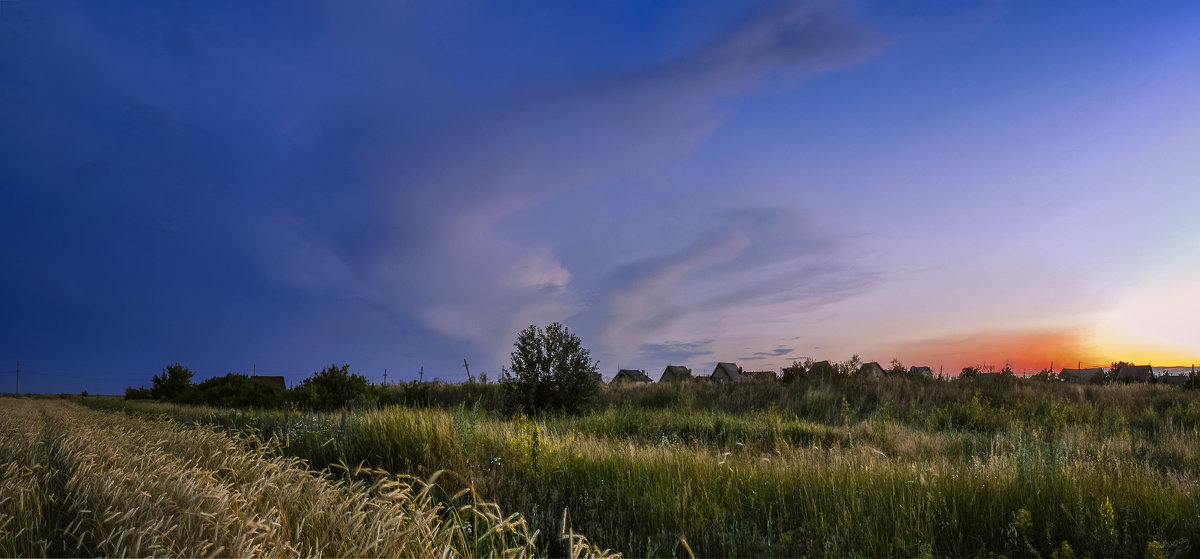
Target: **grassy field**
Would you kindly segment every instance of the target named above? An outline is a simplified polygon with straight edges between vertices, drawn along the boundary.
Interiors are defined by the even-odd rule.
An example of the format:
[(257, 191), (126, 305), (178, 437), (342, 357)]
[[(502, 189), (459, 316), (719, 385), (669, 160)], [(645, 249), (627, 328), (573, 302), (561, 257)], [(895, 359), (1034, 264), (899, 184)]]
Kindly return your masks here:
[[(440, 386), (437, 402), (453, 402), (456, 389), (476, 398), (457, 406), (408, 406), (321, 415), (290, 411), (223, 410), (136, 402), (91, 401), (92, 405), (172, 418), (279, 440), (279, 450), (319, 468), (340, 462), (424, 476), (448, 469), (439, 484), (467, 488), (523, 514), (533, 529), (556, 532), (565, 520), (598, 544), (638, 556), (830, 556), (1190, 556), (1200, 550), (1200, 394), (1157, 385), (1076, 386), (1001, 378), (950, 382), (895, 379), (815, 378), (795, 384), (644, 386), (606, 389), (597, 408), (580, 416), (514, 417), (487, 408), (489, 388)], [(548, 542), (551, 555), (567, 551)]]
[[(281, 456), (251, 439), (236, 439), (208, 428), (89, 410), (64, 400), (1, 399), (0, 424), (0, 556), (157, 556), (192, 557), (319, 556), (352, 557), (539, 556), (538, 537), (518, 514), (504, 515), (498, 506), (478, 500), (472, 491), (449, 495), (437, 486), (409, 476), (396, 477), (373, 468), (342, 468), (333, 474), (313, 472), (300, 458)], [(573, 556), (597, 555), (586, 539), (571, 536), (559, 546)], [(87, 402), (102, 405), (107, 401), (90, 397)]]

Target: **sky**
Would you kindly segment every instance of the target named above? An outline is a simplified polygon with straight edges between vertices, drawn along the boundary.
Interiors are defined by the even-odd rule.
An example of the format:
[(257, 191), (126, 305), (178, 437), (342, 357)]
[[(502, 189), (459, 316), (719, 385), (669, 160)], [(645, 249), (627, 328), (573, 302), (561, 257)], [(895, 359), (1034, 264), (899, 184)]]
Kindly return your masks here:
[(202, 379), (231, 372), (284, 375), (292, 384), (333, 363), (376, 381), (465, 380), (465, 369), (497, 379), (520, 329), (559, 321), (580, 337), (607, 380), (620, 368), (644, 369), (655, 379), (667, 364), (684, 364), (705, 375), (719, 360), (767, 371), (804, 359), (899, 361), (954, 373), (967, 365), (1024, 370), (1127, 361), (1165, 365), (1200, 363), (1200, 4), (1193, 2), (458, 2), (115, 2), (4, 0), (0, 13), (0, 391), (120, 393), (179, 361)]

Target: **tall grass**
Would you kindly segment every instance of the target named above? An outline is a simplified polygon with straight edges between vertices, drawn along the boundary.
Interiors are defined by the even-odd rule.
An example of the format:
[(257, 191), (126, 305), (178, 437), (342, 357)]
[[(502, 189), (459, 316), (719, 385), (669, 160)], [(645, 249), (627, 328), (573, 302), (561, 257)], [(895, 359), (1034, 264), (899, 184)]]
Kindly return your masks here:
[[(240, 442), (207, 427), (195, 427), (87, 410), (66, 402), (6, 400), (0, 420), (0, 556), (440, 556), (538, 556), (537, 535), (518, 514), (504, 515), (497, 505), (482, 501), (470, 489), (449, 495), (433, 484), (439, 474), (434, 472), (428, 482), (409, 476), (393, 476), (378, 468), (341, 466), (341, 475), (313, 472), (300, 458), (279, 456), (266, 448), (256, 448), (254, 439)], [(582, 537), (570, 532), (565, 546), (577, 557), (602, 553)]]
[(395, 407), (382, 410), (324, 415), (178, 407), (146, 407), (148, 412), (281, 437), (284, 452), (307, 459), (316, 467), (342, 461), (425, 475), (440, 469), (453, 469), (455, 481), (524, 514), (534, 528), (553, 529), (568, 508), (574, 528), (634, 556), (685, 555), (689, 550), (700, 556), (888, 556), (1018, 554), (1143, 555), (1146, 551), (1187, 557), (1200, 547), (1200, 404), (1195, 393), (1159, 386), (1081, 387), (996, 379), (951, 383), (832, 378), (790, 386), (767, 383), (732, 386), (646, 386), (605, 391), (607, 404), (579, 417), (509, 417), (466, 402), (452, 409)]

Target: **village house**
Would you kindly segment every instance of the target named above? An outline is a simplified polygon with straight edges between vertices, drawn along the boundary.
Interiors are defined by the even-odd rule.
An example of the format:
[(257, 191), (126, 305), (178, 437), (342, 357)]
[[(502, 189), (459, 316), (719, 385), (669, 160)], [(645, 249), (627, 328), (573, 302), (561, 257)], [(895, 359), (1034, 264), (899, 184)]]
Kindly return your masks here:
[(683, 382), (693, 380), (693, 374), (691, 369), (681, 365), (668, 365), (661, 376), (659, 381), (660, 383), (673, 382)]
[(647, 376), (644, 370), (640, 370), (620, 369), (609, 384), (632, 383), (649, 383), (653, 382), (651, 378)]
[(735, 363), (723, 362), (719, 362), (710, 377), (712, 381), (719, 382), (735, 382), (743, 380), (746, 378), (741, 369)]

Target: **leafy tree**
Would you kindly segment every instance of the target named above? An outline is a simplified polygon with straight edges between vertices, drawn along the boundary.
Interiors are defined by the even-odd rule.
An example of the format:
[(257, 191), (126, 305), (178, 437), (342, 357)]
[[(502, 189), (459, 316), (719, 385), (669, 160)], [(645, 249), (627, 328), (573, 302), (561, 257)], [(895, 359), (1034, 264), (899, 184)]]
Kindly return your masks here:
[(229, 373), (222, 376), (210, 378), (198, 384), (188, 397), (188, 402), (217, 407), (249, 407), (274, 408), (283, 406), (285, 390), (277, 385), (254, 379), (244, 374)]
[(892, 375), (903, 376), (908, 374), (908, 370), (901, 361), (897, 358), (893, 358), (890, 363), (890, 367), (887, 371), (888, 375)]
[(348, 363), (340, 367), (333, 364), (303, 381), (292, 390), (292, 398), (299, 404), (316, 411), (331, 411), (349, 407), (365, 406), (372, 403), (372, 391), (369, 383), (364, 376), (348, 373)]
[(812, 363), (812, 359), (807, 359), (803, 362), (799, 361), (794, 361), (791, 366), (784, 368), (782, 372), (782, 380), (785, 384), (789, 384), (803, 377), (808, 371)]
[(974, 378), (981, 374), (981, 369), (973, 366), (963, 367), (958, 378), (963, 379)]
[(193, 376), (193, 372), (178, 363), (165, 367), (160, 375), (155, 375), (152, 380), (151, 394), (155, 399), (166, 400), (176, 400), (181, 398), (192, 385), (191, 380)]
[(854, 354), (850, 359), (837, 365), (838, 371), (840, 374), (847, 375), (851, 375), (858, 372), (862, 365), (862, 360), (858, 354)]
[(530, 411), (561, 410), (568, 412), (576, 412), (599, 391), (600, 377), (596, 363), (591, 360), (589, 351), (583, 347), (581, 340), (560, 323), (554, 322), (546, 326), (544, 331), (532, 325), (520, 332), (514, 345), (516, 350), (511, 353), (511, 369), (502, 370), (501, 383), (509, 394), (511, 403)]

